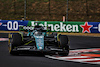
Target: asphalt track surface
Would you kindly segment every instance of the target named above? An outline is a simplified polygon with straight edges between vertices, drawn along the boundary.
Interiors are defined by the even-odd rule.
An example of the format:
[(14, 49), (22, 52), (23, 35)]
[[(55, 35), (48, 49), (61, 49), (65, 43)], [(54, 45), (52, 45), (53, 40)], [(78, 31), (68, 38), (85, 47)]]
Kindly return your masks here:
[[(50, 59), (45, 57), (46, 56), (40, 55), (42, 56), (38, 55), (27, 55), (13, 56), (9, 54), (8, 50), (8, 46), (7, 43), (9, 42), (0, 42), (0, 67), (100, 67), (100, 65), (89, 64), (83, 63), (74, 62), (64, 61)], [(69, 36), (69, 40), (70, 38), (71, 42), (73, 41), (73, 43), (72, 43), (71, 44), (70, 42), (72, 49), (76, 49), (78, 48), (76, 47), (81, 48), (80, 45), (82, 44), (82, 47), (85, 48), (86, 48), (86, 45), (89, 44), (94, 45), (95, 43), (97, 48), (98, 45), (96, 44), (100, 43), (100, 41), (99, 43), (100, 38), (97, 37), (81, 37), (77, 36), (79, 37), (75, 36), (71, 37), (73, 36)], [(76, 44), (72, 47), (73, 44), (74, 42)], [(84, 40), (86, 41), (82, 40), (82, 42), (81, 39), (86, 39)], [(83, 45), (84, 43), (85, 45), (84, 47)], [(87, 46), (87, 48), (89, 47), (91, 46)], [(76, 41), (77, 39), (78, 41), (79, 42)], [(3, 37), (2, 35), (1, 37)], [(82, 38), (80, 39), (78, 38)], [(92, 39), (92, 43), (91, 41)], [(96, 41), (95, 39), (96, 38)], [(79, 45), (76, 45), (77, 44)]]

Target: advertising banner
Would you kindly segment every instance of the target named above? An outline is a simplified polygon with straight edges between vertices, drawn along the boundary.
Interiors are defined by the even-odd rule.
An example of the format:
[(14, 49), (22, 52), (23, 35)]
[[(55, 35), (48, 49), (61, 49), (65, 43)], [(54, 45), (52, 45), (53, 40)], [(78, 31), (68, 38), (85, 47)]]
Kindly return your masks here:
[(27, 26), (28, 22), (29, 21), (16, 20), (0, 20), (0, 30), (7, 31), (19, 31), (19, 26)]
[[(80, 24), (84, 24), (84, 22), (67, 22), (53, 21), (47, 21), (43, 22), (45, 21), (39, 21), (42, 22), (38, 25), (42, 26), (47, 27), (51, 27), (51, 31), (54, 32), (81, 32), (82, 28), (80, 28)], [(28, 26), (33, 26), (37, 25), (35, 22), (36, 21), (29, 21)]]
[[(100, 33), (100, 22), (69, 22), (71, 21), (67, 22), (64, 22), (60, 21), (62, 22), (58, 21), (39, 21), (42, 23), (38, 24), (45, 27), (51, 27), (51, 31), (54, 32), (72, 32), (85, 33)], [(29, 21), (28, 26), (35, 26), (36, 24), (37, 23), (33, 23), (36, 21)]]
[(45, 28), (50, 27), (52, 32), (69, 32), (84, 33), (100, 33), (100, 22), (73, 22), (67, 21), (69, 22), (55, 21), (29, 21), (15, 20), (0, 20), (0, 30), (7, 31), (19, 31), (19, 27), (22, 26), (34, 26), (38, 24), (34, 22), (41, 22), (39, 24), (40, 26), (44, 26)]

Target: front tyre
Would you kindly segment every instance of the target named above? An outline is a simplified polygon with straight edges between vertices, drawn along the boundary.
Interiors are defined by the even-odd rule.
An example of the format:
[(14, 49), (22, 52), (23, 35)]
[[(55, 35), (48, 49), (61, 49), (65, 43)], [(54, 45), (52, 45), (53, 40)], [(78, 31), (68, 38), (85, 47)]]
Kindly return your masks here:
[(9, 53), (12, 55), (16, 55), (18, 54), (13, 51), (14, 45), (12, 43), (12, 39), (9, 39), (9, 42), (10, 40), (8, 47), (9, 45), (8, 50), (9, 48)]
[(17, 47), (17, 46), (21, 46), (23, 42), (22, 43), (22, 38), (21, 34), (17, 33), (11, 34), (12, 36), (12, 38), (9, 38), (9, 43), (8, 41), (9, 49), (9, 53), (12, 55), (17, 55), (18, 53), (13, 51), (13, 49)]

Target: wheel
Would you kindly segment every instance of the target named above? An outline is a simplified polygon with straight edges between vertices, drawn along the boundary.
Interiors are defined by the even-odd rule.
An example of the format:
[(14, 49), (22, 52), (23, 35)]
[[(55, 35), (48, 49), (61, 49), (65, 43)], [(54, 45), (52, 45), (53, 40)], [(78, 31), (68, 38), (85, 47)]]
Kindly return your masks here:
[(61, 35), (59, 36), (60, 42), (60, 47), (64, 50), (66, 50), (66, 52), (64, 51), (60, 54), (64, 55), (68, 55), (69, 53), (69, 49), (68, 40), (68, 36), (66, 35)]
[(23, 42), (22, 43), (22, 38), (21, 34), (17, 33), (16, 33), (14, 35), (13, 33), (12, 41), (12, 46), (13, 44), (12, 48), (13, 47), (21, 46)]
[(11, 38), (9, 38), (8, 47), (9, 45), (9, 53), (12, 55), (17, 55), (17, 52), (14, 52), (13, 49), (18, 46), (21, 46), (23, 42), (22, 43), (22, 38), (21, 34), (17, 33), (13, 34), (11, 34), (9, 35), (13, 37)]
[(68, 42), (68, 36), (66, 35), (61, 35), (59, 37), (60, 41), (60, 45), (63, 49), (64, 48), (67, 46)]
[(12, 43), (11, 45), (10, 43), (9, 48), (9, 53), (12, 55), (18, 55), (17, 52), (14, 52), (13, 49), (14, 48)]

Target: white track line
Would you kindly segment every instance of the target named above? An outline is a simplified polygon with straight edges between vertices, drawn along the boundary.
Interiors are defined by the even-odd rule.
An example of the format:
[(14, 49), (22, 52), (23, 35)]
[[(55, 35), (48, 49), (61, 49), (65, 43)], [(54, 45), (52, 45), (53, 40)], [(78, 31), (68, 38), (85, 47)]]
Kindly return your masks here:
[[(78, 62), (83, 63), (96, 64), (100, 64), (100, 58), (93, 58), (90, 56), (80, 56), (79, 52), (80, 53), (89, 52), (93, 52), (100, 51), (100, 48), (95, 48), (91, 49), (82, 49), (74, 50), (70, 50), (69, 55), (69, 56), (62, 57), (60, 56), (53, 56), (45, 55), (45, 57), (53, 59), (62, 60), (67, 61)], [(76, 55), (76, 56), (75, 57), (75, 55)]]
[(89, 58), (89, 56), (68, 56), (64, 57), (55, 57), (58, 58), (64, 59), (62, 58), (66, 59), (65, 58), (67, 59), (76, 58)]
[[(98, 61), (98, 60), (100, 60), (99, 58), (91, 58), (89, 56), (73, 56), (73, 57), (53, 57), (53, 56), (45, 55), (45, 57), (47, 57), (47, 58), (57, 59), (57, 60), (64, 60), (64, 61), (73, 61), (73, 62), (89, 63), (89, 64), (100, 64), (100, 61)], [(91, 61), (96, 61), (97, 60), (98, 62), (91, 62)], [(82, 58), (82, 59), (77, 59), (77, 58)], [(84, 59), (84, 58), (89, 58), (89, 59)], [(70, 60), (71, 59), (71, 60)], [(88, 61), (88, 62), (87, 61)], [(89, 62), (90, 61), (90, 62)]]
[(71, 53), (78, 52), (86, 52), (95, 51), (93, 52), (98, 51), (100, 51), (100, 48), (94, 48), (90, 49), (80, 49), (74, 50), (70, 50)]
[(93, 59), (80, 59), (70, 60), (72, 61), (81, 62), (92, 61), (96, 60), (100, 60), (100, 59), (96, 58), (91, 58)]

